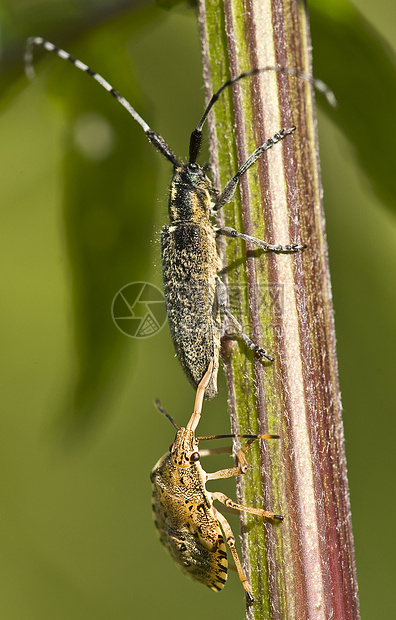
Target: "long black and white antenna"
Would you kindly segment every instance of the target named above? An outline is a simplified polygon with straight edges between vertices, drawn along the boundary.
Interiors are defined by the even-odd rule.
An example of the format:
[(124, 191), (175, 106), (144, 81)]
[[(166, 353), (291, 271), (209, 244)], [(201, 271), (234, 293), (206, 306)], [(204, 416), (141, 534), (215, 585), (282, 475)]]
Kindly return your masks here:
[[(59, 47), (41, 37), (31, 37), (27, 40), (25, 54), (25, 72), (28, 78), (32, 79), (35, 75), (33, 63), (33, 52), (34, 46), (42, 46), (48, 51), (56, 54), (93, 78), (119, 102), (142, 128), (148, 139), (163, 156), (175, 165), (180, 165), (175, 155), (163, 138), (151, 129), (126, 99), (119, 94), (102, 76), (94, 71), (87, 65)], [(226, 81), (212, 96), (190, 138), (189, 159), (190, 164), (196, 162), (202, 142), (202, 130), (205, 122), (211, 110), (221, 94), (224, 90), (244, 78), (271, 71), (297, 77), (309, 83), (324, 95), (331, 106), (336, 107), (336, 100), (334, 94), (323, 81), (312, 77), (301, 71), (293, 68), (274, 65), (246, 71)]]
[(312, 77), (306, 73), (297, 69), (289, 67), (285, 67), (277, 65), (273, 65), (264, 67), (252, 69), (244, 72), (235, 77), (231, 78), (221, 85), (219, 89), (213, 94), (197, 126), (191, 135), (190, 142), (190, 162), (195, 162), (202, 142), (202, 130), (205, 122), (211, 110), (223, 91), (240, 80), (250, 76), (253, 76), (267, 72), (276, 72), (285, 75), (289, 75), (297, 77), (310, 84), (325, 96), (330, 106), (335, 107), (337, 104), (335, 96), (331, 90), (322, 80)]
[(89, 66), (77, 59), (67, 52), (41, 37), (30, 37), (27, 41), (24, 59), (25, 61), (25, 73), (30, 80), (35, 76), (35, 72), (33, 64), (33, 52), (34, 46), (42, 46), (48, 51), (56, 54), (61, 58), (70, 62), (77, 68), (91, 76), (95, 80), (119, 102), (142, 128), (148, 139), (163, 156), (176, 166), (179, 163), (175, 155), (162, 137), (151, 129), (126, 99), (120, 95), (118, 91), (113, 88), (110, 83), (99, 74), (92, 70)]

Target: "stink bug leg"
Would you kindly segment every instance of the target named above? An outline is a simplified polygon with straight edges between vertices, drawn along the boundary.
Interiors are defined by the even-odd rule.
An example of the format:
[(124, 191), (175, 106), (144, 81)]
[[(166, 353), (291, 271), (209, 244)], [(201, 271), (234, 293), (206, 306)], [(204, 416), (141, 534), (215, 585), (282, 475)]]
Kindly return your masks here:
[[(157, 407), (171, 422), (177, 430), (175, 439), (169, 451), (157, 462), (150, 475), (153, 485), (153, 512), (156, 526), (161, 542), (184, 572), (194, 579), (216, 591), (222, 590), (227, 578), (228, 565), (224, 538), (230, 550), (240, 579), (249, 601), (253, 603), (253, 596), (250, 584), (243, 570), (235, 544), (235, 538), (226, 517), (213, 506), (213, 502), (217, 501), (232, 509), (275, 520), (283, 520), (282, 516), (257, 508), (248, 507), (237, 503), (221, 492), (208, 492), (205, 485), (207, 481), (229, 478), (246, 473), (248, 466), (246, 452), (253, 441), (260, 439), (277, 439), (278, 435), (239, 435), (231, 434), (196, 437), (195, 432), (200, 420), (205, 390), (209, 383), (213, 369), (213, 359), (197, 388), (194, 410), (186, 427), (179, 427), (157, 402)], [(206, 473), (199, 462), (202, 456), (231, 452), (231, 446), (209, 450), (198, 450), (199, 441), (237, 437), (248, 440), (237, 452), (237, 463), (235, 467), (224, 469), (211, 473)]]

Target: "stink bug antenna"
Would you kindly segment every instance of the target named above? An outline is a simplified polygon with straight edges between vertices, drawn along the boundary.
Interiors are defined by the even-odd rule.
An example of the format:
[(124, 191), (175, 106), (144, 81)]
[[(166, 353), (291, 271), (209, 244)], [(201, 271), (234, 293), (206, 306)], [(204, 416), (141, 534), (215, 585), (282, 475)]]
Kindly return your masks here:
[(95, 80), (120, 103), (141, 127), (145, 133), (148, 139), (160, 153), (174, 165), (178, 165), (178, 160), (170, 148), (162, 137), (151, 129), (126, 99), (119, 94), (101, 75), (95, 72), (87, 65), (74, 57), (64, 50), (47, 41), (41, 37), (31, 37), (27, 39), (24, 59), (25, 61), (25, 71), (27, 78), (32, 79), (35, 75), (33, 60), (33, 52), (34, 46), (41, 46), (48, 51), (56, 54), (61, 58), (70, 62), (77, 68), (91, 76)]
[(244, 72), (235, 77), (231, 78), (221, 85), (219, 89), (213, 94), (197, 126), (192, 133), (190, 138), (189, 157), (190, 163), (195, 163), (198, 156), (202, 141), (202, 129), (211, 110), (221, 94), (225, 89), (244, 78), (266, 72), (273, 71), (287, 75), (295, 76), (309, 83), (320, 92), (324, 94), (328, 102), (332, 107), (336, 107), (337, 103), (334, 94), (323, 81), (310, 76), (304, 72), (293, 68), (275, 65), (249, 70)]
[(155, 405), (159, 412), (163, 414), (172, 424), (176, 429), (176, 430), (180, 430), (180, 427), (167, 412), (163, 409), (159, 400), (157, 398), (155, 401)]
[(199, 384), (197, 389), (195, 403), (194, 407), (194, 411), (187, 425), (186, 429), (195, 432), (201, 416), (202, 406), (206, 388), (209, 384), (213, 369), (213, 357), (209, 363), (208, 367), (202, 379)]
[(262, 434), (258, 435), (252, 434), (222, 434), (220, 435), (211, 435), (196, 437), (197, 441), (210, 440), (214, 439), (237, 438), (241, 438), (248, 439), (252, 441), (259, 439), (280, 439), (280, 435), (268, 434)]

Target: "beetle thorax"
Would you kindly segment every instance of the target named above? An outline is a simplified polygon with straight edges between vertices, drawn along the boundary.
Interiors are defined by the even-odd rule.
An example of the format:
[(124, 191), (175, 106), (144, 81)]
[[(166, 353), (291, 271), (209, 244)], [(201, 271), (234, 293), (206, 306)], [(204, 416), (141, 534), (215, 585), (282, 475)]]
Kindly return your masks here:
[(171, 457), (175, 466), (183, 468), (191, 467), (192, 463), (190, 459), (192, 454), (198, 452), (198, 445), (195, 437), (193, 431), (189, 430), (185, 428), (181, 428), (177, 433), (171, 451)]
[(189, 163), (175, 167), (170, 191), (169, 206), (169, 216), (172, 224), (177, 222), (184, 223), (192, 222), (196, 223), (203, 222), (208, 222), (211, 211), (213, 205), (212, 200), (213, 188), (211, 180), (207, 177), (202, 167), (194, 163)]

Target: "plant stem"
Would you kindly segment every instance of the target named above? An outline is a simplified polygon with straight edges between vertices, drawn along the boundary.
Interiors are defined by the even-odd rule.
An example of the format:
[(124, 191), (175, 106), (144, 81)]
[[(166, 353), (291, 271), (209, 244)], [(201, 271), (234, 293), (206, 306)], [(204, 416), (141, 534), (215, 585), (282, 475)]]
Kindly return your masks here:
[[(278, 433), (282, 439), (251, 447), (249, 454), (250, 470), (238, 483), (238, 502), (285, 514), (284, 523), (263, 523), (248, 514), (241, 517), (244, 566), (252, 585), (255, 604), (247, 608), (247, 618), (296, 619), (357, 619), (359, 613), (335, 341), (334, 323), (322, 197), (314, 101), (311, 85), (300, 78), (269, 72), (239, 82), (221, 96), (209, 120), (212, 171), (216, 186), (221, 188), (256, 147), (281, 129), (296, 125), (297, 130), (262, 156), (251, 170), (241, 178), (240, 189), (231, 203), (222, 208), (221, 220), (243, 232), (275, 244), (308, 243), (307, 251), (293, 255), (268, 254), (234, 240), (222, 245), (231, 309), (255, 341), (276, 358), (273, 364), (264, 364), (236, 343), (229, 347), (225, 364), (233, 432)], [(226, 79), (250, 68), (278, 65), (296, 68), (311, 75), (311, 47), (305, 3), (294, 0), (200, 0), (200, 18), (205, 84), (208, 97)]]

